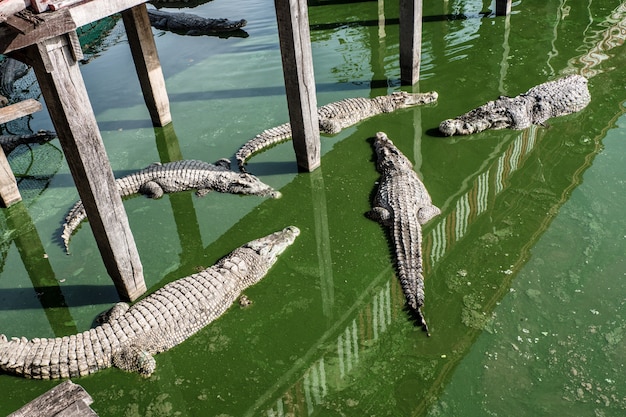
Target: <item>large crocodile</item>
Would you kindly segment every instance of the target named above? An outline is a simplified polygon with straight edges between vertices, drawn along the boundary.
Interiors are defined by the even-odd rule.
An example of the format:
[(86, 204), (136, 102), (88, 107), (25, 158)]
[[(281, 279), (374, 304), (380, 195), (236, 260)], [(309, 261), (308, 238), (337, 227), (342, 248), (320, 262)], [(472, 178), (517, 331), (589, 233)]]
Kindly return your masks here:
[(0, 145), (7, 156), (9, 154), (19, 146), (23, 144), (43, 144), (52, 140), (57, 137), (55, 132), (43, 130), (41, 130), (34, 134), (16, 135), (0, 135)]
[(550, 118), (569, 114), (580, 111), (588, 105), (591, 99), (587, 85), (587, 79), (579, 75), (570, 75), (559, 79), (541, 84), (514, 98), (502, 96), (456, 118), (444, 120), (439, 127), (439, 131), (447, 136), (458, 135), (467, 135), (483, 131), (487, 129), (502, 129), (506, 128), (519, 130), (527, 128), (533, 125), (540, 125)]
[(415, 172), (411, 163), (383, 132), (378, 132), (373, 144), (377, 158), (377, 169), (381, 175), (376, 192), (373, 199), (372, 210), (367, 213), (368, 217), (389, 228), (395, 251), (397, 272), (408, 306), (427, 333), (428, 327), (422, 311), (424, 303), (424, 284), (422, 254), (422, 226), (440, 213), (440, 209), (434, 205), (426, 188)]
[[(438, 96), (437, 92), (417, 93), (409, 93), (400, 91), (388, 95), (371, 98), (349, 98), (322, 106), (317, 109), (320, 133), (332, 135), (339, 133), (342, 129), (352, 126), (370, 117), (383, 113), (389, 113), (399, 109), (436, 102)], [(236, 153), (235, 157), (241, 171), (245, 172), (245, 163), (252, 155), (268, 149), (276, 144), (291, 138), (292, 134), (290, 123), (287, 123), (265, 130), (244, 144)]]
[[(226, 193), (265, 196), (279, 198), (281, 194), (268, 185), (264, 183), (254, 175), (232, 171), (230, 167), (230, 161), (223, 159), (213, 164), (197, 160), (182, 160), (163, 164), (155, 163), (142, 170), (116, 180), (117, 187), (121, 196), (125, 197), (140, 193), (156, 199), (162, 197), (164, 193), (171, 193), (195, 189), (197, 195), (201, 197), (212, 191)], [(62, 238), (67, 252), (70, 239), (75, 230), (87, 216), (82, 202), (80, 199), (70, 210), (62, 227)]]
[(243, 19), (236, 21), (223, 18), (216, 19), (210, 18), (205, 18), (194, 14), (178, 12), (175, 13), (158, 10), (149, 9), (148, 14), (151, 25), (157, 29), (170, 31), (181, 35), (196, 36), (218, 34), (224, 32), (230, 32), (239, 30), (248, 23)]
[(291, 245), (299, 234), (299, 229), (292, 226), (250, 242), (236, 249), (211, 267), (168, 284), (130, 307), (124, 303), (117, 303), (101, 325), (84, 332), (66, 337), (25, 339), (17, 338), (7, 339), (6, 335), (0, 335), (0, 371), (35, 379), (53, 379), (84, 376), (114, 366), (127, 371), (133, 371), (149, 377), (157, 367), (153, 355), (163, 352), (179, 344), (222, 315), (232, 304), (244, 289), (254, 284), (263, 278), (282, 252)]

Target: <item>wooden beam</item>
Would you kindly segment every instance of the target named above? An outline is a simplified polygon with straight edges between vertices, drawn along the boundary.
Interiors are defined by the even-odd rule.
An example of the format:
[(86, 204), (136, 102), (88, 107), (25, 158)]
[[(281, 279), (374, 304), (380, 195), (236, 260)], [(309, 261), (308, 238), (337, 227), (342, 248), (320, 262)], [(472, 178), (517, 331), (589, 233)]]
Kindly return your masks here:
[(496, 0), (496, 16), (505, 16), (510, 14), (511, 12), (511, 8), (512, 0)]
[(0, 26), (0, 53), (4, 54), (21, 49), (34, 44), (40, 41), (58, 36), (75, 30), (77, 26), (74, 22), (67, 8), (54, 13), (46, 13), (39, 15), (34, 15), (39, 20), (37, 24), (27, 22), (31, 27), (30, 31), (23, 28), (17, 30), (7, 25)]
[(74, 384), (72, 381), (68, 380), (51, 389), (8, 416), (9, 417), (48, 417), (53, 416), (76, 417), (86, 417), (93, 416), (97, 417), (97, 414), (88, 406), (93, 403), (92, 397), (80, 385)]
[(67, 8), (78, 27), (101, 19), (138, 5), (148, 2), (145, 0), (89, 0), (81, 3), (75, 4)]
[(145, 3), (121, 12), (128, 40), (145, 101), (147, 106), (154, 126), (164, 126), (172, 121), (168, 97), (163, 74)]
[(29, 47), (25, 51), (33, 67), (49, 112), (88, 218), (106, 268), (114, 283), (119, 294), (123, 299), (134, 300), (146, 291), (142, 267), (135, 244), (103, 143), (78, 64), (74, 59), (70, 43), (66, 36), (59, 36)]
[(306, 0), (275, 0), (276, 11), (283, 69), (292, 135), (293, 144), (299, 169), (309, 172), (320, 166), (320, 138), (315, 85), (310, 37), (307, 4)]
[(422, 0), (400, 0), (399, 31), (400, 29), (400, 60), (401, 80), (402, 84), (411, 85), (415, 84), (419, 79), (421, 55), (422, 31), (422, 17), (423, 13)]
[(41, 110), (42, 106), (40, 102), (36, 100), (32, 99), (26, 99), (26, 100), (0, 108), (0, 124), (6, 123), (13, 120), (26, 116)]
[(8, 207), (22, 200), (21, 198), (15, 177), (4, 152), (0, 147), (0, 199), (4, 207)]

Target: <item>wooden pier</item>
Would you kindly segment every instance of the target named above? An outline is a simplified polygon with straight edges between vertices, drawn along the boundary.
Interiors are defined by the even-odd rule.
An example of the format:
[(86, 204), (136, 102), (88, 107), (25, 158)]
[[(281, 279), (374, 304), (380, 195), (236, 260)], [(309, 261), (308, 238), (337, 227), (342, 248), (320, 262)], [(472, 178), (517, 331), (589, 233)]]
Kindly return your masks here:
[[(164, 126), (172, 121), (164, 79), (144, 0), (0, 0), (0, 52), (28, 64), (33, 67), (56, 132), (107, 270), (121, 298), (133, 301), (146, 291), (142, 265), (88, 96), (78, 63), (82, 55), (76, 32), (76, 28), (121, 12), (129, 44), (145, 101), (155, 127)], [(307, 4), (305, 0), (275, 0), (278, 30), (290, 121), (293, 133), (293, 144), (299, 169), (306, 172), (314, 171), (320, 164), (320, 140)], [(422, 0), (400, 0), (400, 63), (402, 84), (414, 85), (419, 79), (422, 23)], [(15, 180), (4, 154), (0, 149), (0, 198), (6, 207), (21, 200)], [(37, 111), (41, 106), (31, 102), (0, 109), (0, 124)], [(496, 0), (497, 15), (510, 14), (511, 0)]]

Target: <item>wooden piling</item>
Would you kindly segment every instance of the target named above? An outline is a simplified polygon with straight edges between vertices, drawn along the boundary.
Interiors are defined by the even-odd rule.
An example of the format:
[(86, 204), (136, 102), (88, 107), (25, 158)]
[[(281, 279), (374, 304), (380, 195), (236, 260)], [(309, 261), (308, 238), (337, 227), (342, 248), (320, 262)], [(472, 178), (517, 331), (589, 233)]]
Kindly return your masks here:
[(496, 0), (496, 16), (505, 16), (510, 14), (511, 10), (511, 8), (512, 0)]
[(0, 147), (0, 199), (4, 207), (8, 207), (22, 200), (18, 189), (16, 179), (9, 164), (4, 151)]
[(294, 150), (299, 170), (310, 172), (320, 165), (321, 149), (315, 85), (311, 46), (307, 4), (306, 0), (275, 0), (275, 4), (283, 69)]
[(129, 44), (145, 101), (154, 126), (164, 126), (172, 121), (168, 96), (158, 54), (145, 4), (141, 4), (121, 12)]
[(78, 64), (75, 59), (71, 43), (66, 35), (61, 35), (39, 42), (24, 49), (24, 53), (33, 67), (72, 175), (89, 219), (90, 224), (107, 270), (113, 281), (119, 294), (123, 299), (134, 300), (146, 291), (142, 267), (136, 247), (108, 159)]
[(419, 80), (421, 53), (422, 31), (422, 23), (423, 9), (422, 0), (400, 0), (399, 7), (400, 5), (399, 25), (400, 29), (400, 61), (401, 83), (407, 85), (413, 85)]

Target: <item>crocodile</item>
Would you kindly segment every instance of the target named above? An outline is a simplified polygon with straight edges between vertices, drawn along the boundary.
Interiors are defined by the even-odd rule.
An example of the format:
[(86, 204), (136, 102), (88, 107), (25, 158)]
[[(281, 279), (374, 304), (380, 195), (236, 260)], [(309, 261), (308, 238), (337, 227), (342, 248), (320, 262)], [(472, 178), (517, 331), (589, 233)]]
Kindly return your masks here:
[(26, 75), (29, 71), (30, 67), (20, 61), (10, 57), (5, 57), (0, 63), (0, 93), (9, 98), (14, 95), (14, 86), (15, 82)]
[(7, 156), (9, 154), (19, 146), (23, 144), (34, 144), (32, 143), (43, 144), (49, 142), (57, 137), (55, 132), (43, 130), (41, 130), (34, 134), (16, 135), (0, 135), (0, 145)]
[[(140, 193), (155, 199), (162, 197), (164, 193), (172, 193), (195, 189), (197, 194), (200, 198), (213, 190), (224, 193), (265, 196), (280, 198), (281, 194), (252, 174), (238, 172), (230, 170), (230, 160), (222, 159), (213, 164), (197, 160), (183, 160), (165, 163), (155, 163), (139, 171), (116, 180), (117, 188), (122, 198)], [(69, 253), (69, 240), (76, 229), (87, 216), (82, 201), (80, 199), (70, 210), (65, 219), (61, 236), (67, 253)]]
[(586, 107), (591, 99), (587, 84), (587, 79), (581, 75), (573, 74), (559, 79), (541, 84), (513, 98), (502, 96), (462, 115), (453, 119), (444, 120), (439, 127), (439, 131), (446, 136), (459, 135), (467, 135), (480, 132), (489, 129), (502, 129), (506, 128), (520, 130), (527, 128), (533, 125), (543, 125), (549, 118), (561, 116), (577, 112)]
[(94, 373), (112, 366), (147, 377), (155, 371), (156, 365), (154, 355), (168, 350), (181, 343), (221, 316), (235, 301), (244, 289), (258, 282), (266, 275), (281, 253), (294, 242), (300, 232), (297, 227), (290, 226), (282, 230), (249, 242), (238, 248), (209, 268), (172, 282), (159, 289), (131, 306), (119, 302), (103, 318), (103, 322), (87, 331), (69, 336), (52, 338), (7, 338), (4, 334), (0, 335), (0, 368), (3, 372), (34, 379), (49, 379), (74, 378)]
[(170, 31), (181, 35), (196, 36), (218, 34), (218, 33), (235, 31), (239, 30), (247, 24), (247, 21), (243, 19), (235, 21), (223, 18), (216, 19), (206, 18), (193, 14), (179, 12), (175, 13), (158, 10), (149, 9), (148, 14), (151, 25), (157, 29)]
[(422, 254), (422, 226), (441, 213), (440, 209), (434, 205), (426, 188), (414, 170), (412, 164), (383, 132), (377, 132), (373, 145), (377, 159), (376, 163), (377, 169), (381, 175), (376, 191), (373, 197), (372, 208), (366, 215), (389, 229), (395, 250), (397, 272), (409, 310), (413, 313), (416, 320), (429, 335), (427, 323), (422, 310), (424, 303), (424, 284)]
[[(417, 93), (409, 93), (401, 91), (387, 95), (370, 98), (348, 98), (322, 106), (317, 109), (320, 133), (331, 135), (339, 133), (342, 129), (352, 126), (366, 119), (382, 113), (389, 113), (399, 109), (436, 102), (438, 96), (437, 92)], [(291, 138), (292, 134), (290, 123), (286, 123), (264, 131), (247, 142), (237, 151), (235, 156), (240, 170), (244, 173), (246, 161), (253, 155)]]

